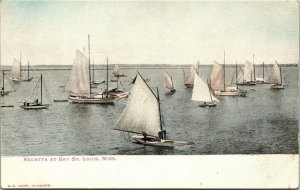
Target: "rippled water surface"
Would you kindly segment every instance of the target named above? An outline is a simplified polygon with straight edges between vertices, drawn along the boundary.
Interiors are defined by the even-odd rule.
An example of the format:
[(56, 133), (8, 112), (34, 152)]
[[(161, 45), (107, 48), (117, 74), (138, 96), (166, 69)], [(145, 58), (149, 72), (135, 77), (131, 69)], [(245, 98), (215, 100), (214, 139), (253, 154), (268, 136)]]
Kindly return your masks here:
[[(121, 99), (113, 105), (82, 105), (63, 102), (54, 102), (49, 109), (41, 110), (23, 110), (19, 106), (23, 100), (31, 97), (33, 89), (39, 78), (34, 78), (32, 82), (13, 85), (17, 91), (1, 98), (1, 102), (7, 104), (13, 104), (14, 108), (1, 108), (1, 155), (14, 155), (18, 156), (31, 155), (125, 155), (162, 154), (174, 155), (183, 154), (255, 154), (278, 153), (298, 153), (298, 144), (297, 140), (298, 128), (298, 67), (283, 67), (282, 71), (285, 82), (288, 86), (283, 90), (271, 90), (268, 84), (245, 87), (239, 87), (249, 90), (248, 97), (219, 97), (220, 101), (216, 108), (199, 108), (197, 102), (191, 101), (192, 89), (186, 88), (183, 84), (183, 69), (167, 69), (174, 79), (177, 91), (173, 94), (169, 94), (163, 83), (165, 69), (138, 69), (144, 78), (149, 78), (149, 86), (154, 89), (158, 87), (160, 94), (163, 117), (168, 139), (186, 141), (195, 143), (192, 147), (181, 149), (165, 149), (145, 146), (133, 143), (128, 140), (129, 135), (112, 129), (126, 105), (127, 99)], [(68, 94), (60, 86), (64, 85), (68, 77), (70, 70), (44, 70), (42, 71), (34, 71), (34, 76), (43, 73), (45, 84), (52, 100), (59, 99), (67, 99)], [(128, 83), (135, 77), (137, 68), (124, 70), (128, 77), (121, 79), (124, 88), (128, 90), (133, 86)], [(201, 76), (206, 79), (212, 67), (203, 67), (200, 72)], [(96, 79), (105, 78), (106, 70), (96, 70)], [(227, 81), (230, 82), (232, 78), (233, 68), (227, 68), (226, 73)], [(116, 87), (116, 83), (109, 83), (110, 88)], [(93, 91), (100, 90), (106, 87), (102, 85)], [(50, 98), (44, 97), (45, 103)], [(147, 108), (141, 107), (140, 112)]]

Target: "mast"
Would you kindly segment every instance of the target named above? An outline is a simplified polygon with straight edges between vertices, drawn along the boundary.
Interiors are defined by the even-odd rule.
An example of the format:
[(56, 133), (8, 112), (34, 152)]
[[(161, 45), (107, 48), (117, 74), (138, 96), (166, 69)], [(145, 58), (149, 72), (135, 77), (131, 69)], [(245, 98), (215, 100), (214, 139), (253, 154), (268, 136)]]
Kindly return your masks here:
[(19, 76), (21, 80), (21, 50), (20, 52), (20, 69), (19, 67), (20, 72)]
[(89, 70), (89, 84), (90, 85), (89, 92), (90, 96), (91, 94), (91, 83), (90, 68), (90, 36), (88, 33), (88, 44), (89, 56), (88, 60), (89, 64), (88, 68)]
[(27, 68), (28, 72), (27, 73), (28, 77), (27, 77), (29, 80), (29, 60), (28, 63), (28, 70)]
[(263, 83), (264, 81), (264, 61), (263, 63)]
[(161, 111), (160, 104), (160, 100), (158, 88), (157, 86), (157, 94), (158, 104), (159, 110), (160, 124), (160, 128), (162, 131), (162, 124)]
[(236, 68), (235, 66), (236, 74), (236, 85), (238, 85), (237, 76), (238, 78), (237, 74), (238, 76), (237, 71), (237, 60), (236, 62)]
[(41, 75), (41, 93), (40, 91), (41, 95), (40, 93), (41, 97), (41, 105), (42, 103), (42, 82), (43, 84), (42, 79), (42, 73)]
[(254, 82), (256, 80), (255, 73), (255, 68), (254, 57), (254, 53), (253, 56), (253, 67), (254, 71), (253, 69), (254, 75), (253, 73), (254, 78)]
[(107, 86), (106, 84), (107, 89), (105, 90), (107, 90), (106, 97), (108, 97), (108, 56), (107, 59)]
[(282, 85), (282, 78), (281, 71), (281, 67), (279, 67), (280, 71), (280, 78), (281, 82), (280, 80), (281, 84), (279, 85)]
[(223, 64), (224, 72), (224, 92), (226, 90), (225, 79), (225, 49), (224, 51), (224, 66)]
[(4, 94), (4, 78), (5, 80), (4, 75), (4, 70), (2, 70), (3, 77), (2, 75), (3, 78), (2, 83), (2, 88)]
[(92, 82), (96, 81), (94, 79), (94, 60), (93, 63), (93, 75)]

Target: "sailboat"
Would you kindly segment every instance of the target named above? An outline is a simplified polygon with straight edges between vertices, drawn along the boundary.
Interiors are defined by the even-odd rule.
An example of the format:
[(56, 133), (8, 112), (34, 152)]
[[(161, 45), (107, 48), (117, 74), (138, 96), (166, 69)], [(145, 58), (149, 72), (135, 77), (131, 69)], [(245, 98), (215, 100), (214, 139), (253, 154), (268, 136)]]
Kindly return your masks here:
[(113, 76), (118, 77), (125, 77), (126, 76), (123, 72), (119, 67), (118, 65), (115, 65), (113, 72), (112, 71)]
[(194, 78), (195, 74), (199, 74), (198, 70), (199, 68), (199, 64), (195, 65), (192, 65), (190, 68), (190, 70), (188, 76), (186, 77), (184, 85), (188, 88), (193, 88), (193, 86)]
[(216, 106), (216, 103), (220, 101), (211, 93), (209, 88), (207, 84), (196, 74), (195, 76), (194, 83), (193, 92), (191, 100), (198, 101), (199, 101), (202, 103), (198, 106), (203, 107), (212, 107)]
[(274, 84), (270, 87), (273, 89), (284, 89), (283, 81), (282, 80), (281, 69), (278, 64), (276, 60), (271, 72), (269, 77), (268, 78), (266, 82), (270, 84)]
[(136, 142), (141, 144), (154, 146), (174, 148), (177, 145), (185, 145), (190, 143), (180, 141), (166, 140), (166, 130), (163, 130), (162, 126), (162, 122), (159, 93), (157, 88), (157, 95), (153, 92), (140, 74), (137, 74), (136, 79), (132, 88), (131, 95), (124, 110), (116, 124), (113, 129), (138, 134), (131, 137)]
[(11, 91), (7, 90), (6, 91), (5, 84), (5, 80), (6, 76), (5, 78), (5, 73), (3, 69), (2, 72), (0, 74), (0, 82), (2, 83), (0, 92), (0, 96), (4, 96), (9, 94), (11, 92), (15, 91), (15, 90), (12, 85), (11, 86), (14, 90), (9, 90)]
[(213, 90), (213, 94), (220, 96), (240, 96), (245, 97), (247, 92), (240, 89), (236, 86), (226, 86), (225, 79), (225, 66), (222, 66), (217, 62), (215, 60), (212, 71), (208, 79), (208, 83), (212, 89)]
[(70, 93), (69, 97), (68, 98), (69, 102), (73, 103), (94, 104), (114, 104), (114, 99), (108, 95), (100, 94), (92, 94), (91, 89), (89, 62), (89, 59), (78, 50), (77, 49), (72, 69), (66, 84), (65, 86), (65, 90)]
[(241, 75), (239, 75), (238, 79), (239, 79), (237, 84), (239, 85), (243, 85), (250, 86), (257, 84), (255, 82), (254, 71), (254, 67), (252, 63), (248, 61), (246, 61)]
[(165, 70), (165, 75), (164, 80), (166, 88), (167, 88), (171, 91), (170, 92), (174, 93), (176, 91), (174, 85), (173, 79), (171, 75), (166, 71)]
[(21, 66), (22, 68), (21, 59), (21, 53), (20, 55), (20, 61), (18, 61), (18, 60), (14, 58), (11, 71), (12, 75), (12, 81), (17, 83), (22, 81), (27, 82), (29, 82), (34, 78), (29, 76), (29, 62), (28, 60), (27, 71), (27, 78), (23, 78), (22, 75)]
[(20, 82), (22, 79), (21, 66), (21, 62), (19, 61), (15, 58), (14, 58), (11, 70), (12, 77), (12, 81), (15, 82)]
[[(41, 87), (40, 88), (40, 102), (38, 98), (35, 98), (33, 102), (29, 102), (25, 101), (24, 100), (23, 105), (19, 106), (24, 109), (45, 109), (49, 107), (51, 105), (47, 104), (43, 104), (43, 78), (41, 73), (40, 79), (37, 84), (36, 87)], [(36, 90), (38, 88), (35, 88), (35, 89)]]

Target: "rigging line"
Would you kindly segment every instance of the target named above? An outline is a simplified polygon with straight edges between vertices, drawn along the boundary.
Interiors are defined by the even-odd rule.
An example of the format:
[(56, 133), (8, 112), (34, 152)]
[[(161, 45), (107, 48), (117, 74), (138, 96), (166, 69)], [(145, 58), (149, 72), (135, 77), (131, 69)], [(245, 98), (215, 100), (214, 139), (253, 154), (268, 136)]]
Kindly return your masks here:
[[(6, 76), (4, 74), (4, 76), (7, 80), (9, 84), (10, 84), (14, 91), (16, 91), (16, 90), (13, 86), (12, 84)], [(4, 81), (3, 80), (3, 82), (4, 82)]]
[(39, 85), (39, 81), (38, 83), (36, 83), (35, 87), (32, 93), (31, 97), (34, 97), (34, 94), (36, 90), (38, 85)]
[(45, 89), (46, 95), (50, 102), (52, 102), (52, 99), (47, 87), (43, 79), (43, 85)]

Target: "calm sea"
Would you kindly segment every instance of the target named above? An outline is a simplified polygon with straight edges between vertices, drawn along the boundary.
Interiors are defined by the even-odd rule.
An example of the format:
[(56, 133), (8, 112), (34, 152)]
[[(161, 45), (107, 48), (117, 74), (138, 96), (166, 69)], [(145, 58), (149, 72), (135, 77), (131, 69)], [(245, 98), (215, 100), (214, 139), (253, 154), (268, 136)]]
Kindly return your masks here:
[[(31, 82), (25, 82), (13, 85), (16, 91), (7, 96), (1, 98), (2, 103), (15, 105), (11, 108), (1, 108), (1, 154), (12, 156), (39, 155), (146, 155), (161, 155), (240, 154), (275, 154), (298, 153), (298, 144), (297, 140), (299, 116), (298, 107), (298, 67), (282, 67), (282, 74), (287, 87), (283, 90), (272, 90), (269, 84), (259, 85), (249, 87), (243, 86), (239, 88), (249, 90), (248, 97), (219, 97), (220, 101), (215, 108), (199, 108), (197, 102), (191, 100), (192, 90), (185, 87), (182, 68), (170, 68), (166, 70), (174, 77), (176, 90), (175, 94), (169, 94), (163, 83), (165, 69), (155, 69), (135, 68), (123, 70), (128, 76), (121, 79), (123, 85), (118, 85), (122, 89), (130, 90), (132, 86), (130, 83), (138, 69), (144, 78), (150, 79), (149, 86), (154, 89), (158, 87), (160, 94), (163, 117), (168, 139), (193, 142), (194, 146), (181, 149), (166, 149), (141, 145), (128, 141), (130, 135), (112, 129), (126, 105), (127, 98), (119, 100), (113, 105), (87, 105), (73, 104), (66, 102), (52, 102), (50, 109), (40, 110), (24, 110), (19, 107), (23, 100), (31, 98), (38, 79), (36, 76)], [(32, 75), (37, 76), (42, 73), (49, 96), (45, 93), (44, 102), (67, 99), (68, 94), (62, 88), (68, 77), (70, 70), (45, 70), (41, 71), (34, 71)], [(203, 67), (199, 73), (205, 80), (211, 71), (211, 67)], [(106, 79), (106, 70), (96, 70), (95, 79)], [(232, 79), (234, 68), (226, 68), (226, 80), (230, 83)], [(100, 91), (104, 89), (105, 85), (100, 86), (93, 91)], [(109, 83), (110, 88), (116, 87), (116, 83)], [(140, 107), (141, 112), (148, 108)], [(266, 68), (267, 74), (272, 68)], [(257, 75), (261, 75), (261, 71), (257, 70)]]

